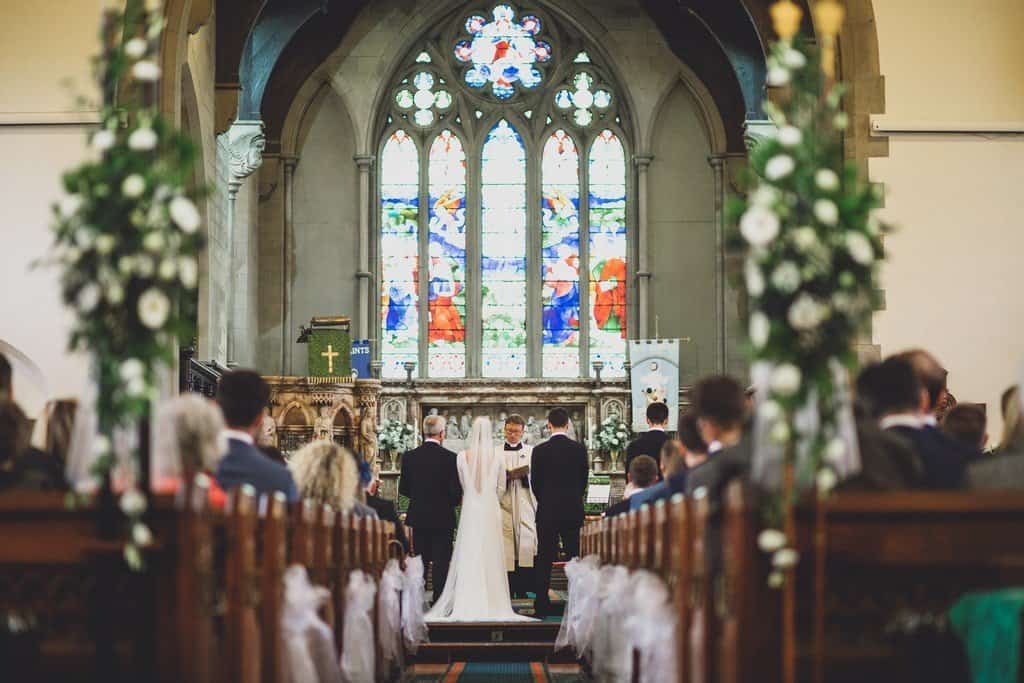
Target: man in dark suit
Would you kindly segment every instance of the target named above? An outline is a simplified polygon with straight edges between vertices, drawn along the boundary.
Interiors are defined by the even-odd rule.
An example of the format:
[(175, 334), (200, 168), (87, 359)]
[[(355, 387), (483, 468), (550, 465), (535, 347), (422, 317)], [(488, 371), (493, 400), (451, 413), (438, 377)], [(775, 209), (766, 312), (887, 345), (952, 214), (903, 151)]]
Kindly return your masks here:
[(548, 414), (548, 427), (551, 433), (549, 440), (533, 449), (531, 460), (531, 486), (537, 501), (536, 519), (538, 538), (538, 553), (536, 567), (536, 590), (535, 609), (537, 617), (543, 617), (550, 612), (549, 590), (552, 564), (557, 555), (559, 538), (569, 558), (579, 555), (579, 534), (584, 518), (583, 500), (589, 477), (589, 466), (586, 448), (567, 436), (569, 417), (565, 408), (554, 408)]
[(378, 495), (380, 481), (378, 473), (374, 467), (370, 484), (366, 488), (366, 504), (376, 512), (379, 519), (383, 521), (391, 521), (395, 526), (395, 538), (402, 546), (407, 554), (410, 549), (404, 526), (398, 515), (396, 507), (393, 501)]
[(262, 428), (264, 409), (269, 399), (269, 387), (257, 373), (247, 370), (236, 370), (223, 375), (218, 384), (217, 401), (224, 415), (228, 442), (228, 452), (218, 465), (216, 473), (217, 482), (225, 491), (246, 484), (252, 485), (259, 493), (280, 491), (285, 494), (289, 502), (296, 502), (299, 497), (294, 481), (287, 467), (274, 461), (256, 447), (255, 440)]
[(636, 510), (646, 504), (652, 504), (660, 500), (667, 500), (676, 494), (684, 493), (688, 472), (707, 460), (707, 448), (699, 434), (696, 417), (691, 410), (679, 419), (678, 439), (668, 439), (662, 448), (661, 463), (662, 481), (649, 489), (634, 495), (630, 498), (630, 510)]
[[(625, 471), (630, 472), (630, 464), (637, 455), (646, 455), (658, 462), (660, 457), (662, 447), (668, 439), (666, 432), (669, 420), (669, 408), (665, 403), (660, 402), (649, 404), (646, 409), (646, 421), (649, 429), (628, 445), (626, 452)], [(659, 471), (658, 480), (663, 478)]]
[(747, 415), (747, 403), (743, 388), (733, 378), (726, 376), (710, 376), (699, 381), (693, 391), (692, 407), (701, 439), (707, 444), (707, 460), (687, 471), (685, 487), (686, 495), (692, 495), (698, 488), (704, 488), (716, 500), (729, 481), (748, 472), (752, 455), (750, 439), (744, 432)]
[(460, 504), (463, 494), (458, 474), (456, 454), (442, 446), (445, 435), (445, 419), (438, 414), (426, 417), (423, 424), (424, 444), (403, 455), (399, 487), (399, 493), (410, 499), (405, 522), (412, 530), (412, 544), (414, 552), (421, 555), (425, 566), (430, 563), (434, 602), (442, 594), (447, 578), (451, 559), (456, 521), (455, 509)]
[(979, 451), (958, 442), (931, 425), (928, 418), (932, 413), (931, 395), (908, 357), (902, 354), (887, 359), (883, 362), (865, 369), (858, 379), (857, 388), (859, 394), (867, 398), (880, 418), (879, 426), (884, 430), (903, 437), (915, 450), (924, 468), (924, 486), (933, 489), (957, 489), (963, 486), (966, 466), (981, 456)]

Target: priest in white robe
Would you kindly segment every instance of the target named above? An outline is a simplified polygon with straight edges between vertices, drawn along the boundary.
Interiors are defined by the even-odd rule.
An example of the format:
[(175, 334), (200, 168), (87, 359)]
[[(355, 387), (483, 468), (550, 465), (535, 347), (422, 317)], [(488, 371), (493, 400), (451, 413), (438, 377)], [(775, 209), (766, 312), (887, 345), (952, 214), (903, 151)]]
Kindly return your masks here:
[(529, 469), (533, 447), (523, 443), (525, 421), (522, 416), (514, 414), (507, 417), (504, 428), (505, 437), (504, 450), (507, 478), (505, 490), (500, 499), (503, 517), (504, 549), (506, 569), (509, 573), (509, 584), (512, 597), (527, 597), (526, 593), (533, 590), (533, 576), (534, 558), (537, 552), (536, 511), (537, 504), (532, 492), (529, 480)]

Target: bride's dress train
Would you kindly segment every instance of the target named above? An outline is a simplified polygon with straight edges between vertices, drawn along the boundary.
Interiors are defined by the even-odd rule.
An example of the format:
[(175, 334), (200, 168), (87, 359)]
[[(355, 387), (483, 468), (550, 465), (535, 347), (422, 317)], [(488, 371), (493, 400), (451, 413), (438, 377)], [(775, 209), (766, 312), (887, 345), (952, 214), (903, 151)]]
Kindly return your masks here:
[(466, 450), (458, 454), (457, 464), (460, 480), (464, 491), (459, 523), (448, 577), (442, 593), (425, 617), (428, 622), (534, 621), (517, 613), (512, 608), (504, 557), (503, 531), (499, 497), (505, 486), (505, 472), (504, 459), (493, 443), (490, 419), (481, 417), (474, 421)]

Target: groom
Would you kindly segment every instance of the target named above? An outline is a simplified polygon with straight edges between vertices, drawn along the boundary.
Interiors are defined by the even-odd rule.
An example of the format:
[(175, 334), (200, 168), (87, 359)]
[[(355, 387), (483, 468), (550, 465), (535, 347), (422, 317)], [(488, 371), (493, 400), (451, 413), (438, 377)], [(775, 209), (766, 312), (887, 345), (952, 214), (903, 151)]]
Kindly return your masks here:
[(399, 493), (410, 499), (405, 524), (413, 529), (412, 538), (413, 552), (421, 555), (426, 569), (427, 564), (432, 564), (433, 601), (441, 595), (447, 579), (451, 559), (454, 534), (456, 524), (455, 509), (461, 501), (462, 492), (457, 469), (456, 454), (442, 446), (445, 435), (445, 419), (438, 415), (429, 415), (423, 422), (424, 444), (403, 455), (399, 488)]
[(589, 476), (587, 449), (567, 435), (569, 418), (566, 409), (558, 407), (548, 413), (548, 427), (551, 433), (550, 439), (534, 448), (531, 461), (531, 484), (538, 503), (536, 516), (539, 548), (537, 562), (535, 617), (542, 618), (550, 613), (549, 589), (552, 564), (557, 555), (559, 538), (569, 558), (579, 555), (579, 534), (584, 518), (583, 500)]

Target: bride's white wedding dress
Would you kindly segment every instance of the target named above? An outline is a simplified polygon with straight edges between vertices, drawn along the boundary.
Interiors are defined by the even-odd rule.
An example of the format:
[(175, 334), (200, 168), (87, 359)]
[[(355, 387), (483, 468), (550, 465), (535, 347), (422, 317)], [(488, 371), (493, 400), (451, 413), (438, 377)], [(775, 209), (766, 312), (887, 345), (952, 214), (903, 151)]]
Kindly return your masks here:
[(473, 423), (466, 450), (458, 454), (457, 467), (463, 490), (463, 501), (449, 573), (442, 593), (425, 617), (428, 622), (533, 621), (528, 617), (518, 615), (512, 608), (504, 559), (503, 531), (499, 495), (504, 491), (506, 474), (503, 453), (494, 446), (490, 419), (480, 416)]

